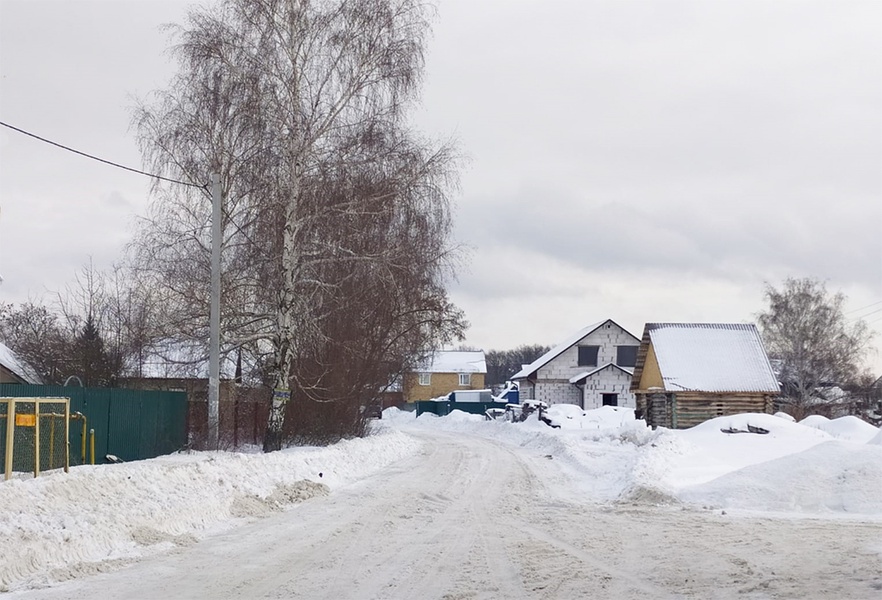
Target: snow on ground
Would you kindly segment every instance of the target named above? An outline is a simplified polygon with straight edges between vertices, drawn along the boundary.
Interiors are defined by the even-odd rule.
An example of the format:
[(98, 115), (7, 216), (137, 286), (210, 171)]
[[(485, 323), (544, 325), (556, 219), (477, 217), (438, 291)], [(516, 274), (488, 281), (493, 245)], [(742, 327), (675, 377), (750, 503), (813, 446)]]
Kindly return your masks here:
[(327, 448), (296, 448), (269, 454), (195, 452), (130, 463), (73, 467), (67, 475), (60, 470), (34, 478), (17, 478), (0, 484), (0, 591), (37, 573), (61, 569), (88, 569), (89, 564), (99, 561), (128, 560), (186, 543), (209, 532), (215, 532), (234, 525), (237, 519), (264, 515), (374, 473), (392, 463), (419, 450), (419, 441), (390, 428), (383, 428), (375, 435), (364, 439), (348, 440)]
[[(641, 501), (674, 503), (766, 514), (882, 519), (882, 431), (850, 417), (830, 420), (812, 416), (800, 423), (775, 415), (749, 414), (718, 418), (686, 431), (647, 428), (630, 409), (607, 407), (587, 412), (571, 405), (555, 405), (546, 413), (560, 428), (550, 428), (533, 415), (524, 422), (486, 421), (484, 417), (456, 411), (445, 417), (387, 409), (369, 438), (346, 441), (327, 448), (295, 448), (272, 454), (214, 453), (185, 453), (136, 463), (74, 467), (68, 475), (57, 471), (34, 479), (22, 477), (0, 484), (0, 590), (40, 584), (40, 574), (68, 569), (72, 578), (104, 561), (125, 561), (174, 547), (242, 522), (243, 518), (262, 516), (377, 473), (394, 462), (419, 451), (421, 444), (407, 432), (412, 429), (435, 429), (499, 440), (514, 450), (533, 453), (537, 459), (555, 460), (556, 491), (599, 503)], [(749, 426), (769, 433), (748, 433)]]

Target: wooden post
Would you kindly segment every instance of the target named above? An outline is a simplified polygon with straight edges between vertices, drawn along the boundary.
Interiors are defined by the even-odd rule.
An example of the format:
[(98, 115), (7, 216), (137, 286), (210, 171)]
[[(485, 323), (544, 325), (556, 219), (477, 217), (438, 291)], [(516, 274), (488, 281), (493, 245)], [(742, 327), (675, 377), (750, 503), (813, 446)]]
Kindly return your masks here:
[(69, 473), (70, 451), (70, 409), (69, 405), (70, 399), (65, 397), (65, 433), (64, 437), (65, 441), (65, 465), (64, 467), (65, 473)]
[(50, 417), (50, 432), (49, 455), (49, 470), (54, 469), (54, 455), (55, 433), (55, 417), (54, 415)]
[(40, 472), (40, 435), (39, 412), (39, 399), (34, 398), (34, 405), (35, 403), (34, 414), (35, 419), (34, 428), (34, 455), (35, 459), (34, 466), (34, 478), (38, 477)]
[(7, 420), (6, 443), (5, 466), (5, 479), (8, 480), (11, 478), (13, 463), (14, 439), (16, 402), (14, 398), (10, 398), (6, 400), (7, 404)]

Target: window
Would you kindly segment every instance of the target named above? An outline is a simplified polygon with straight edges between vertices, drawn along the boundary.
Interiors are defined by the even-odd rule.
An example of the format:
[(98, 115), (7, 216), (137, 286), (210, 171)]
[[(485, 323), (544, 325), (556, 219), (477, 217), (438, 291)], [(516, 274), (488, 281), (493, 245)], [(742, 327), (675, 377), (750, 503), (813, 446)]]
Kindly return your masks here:
[(459, 386), (471, 386), (471, 373), (459, 373)]
[(618, 398), (616, 393), (602, 393), (602, 406), (618, 406)]
[(597, 366), (599, 346), (578, 346), (578, 366)]
[(617, 346), (617, 356), (616, 363), (618, 366), (629, 367), (636, 367), (636, 362), (638, 346)]
[(419, 373), (419, 385), (423, 386), (427, 386), (431, 385), (431, 373)]

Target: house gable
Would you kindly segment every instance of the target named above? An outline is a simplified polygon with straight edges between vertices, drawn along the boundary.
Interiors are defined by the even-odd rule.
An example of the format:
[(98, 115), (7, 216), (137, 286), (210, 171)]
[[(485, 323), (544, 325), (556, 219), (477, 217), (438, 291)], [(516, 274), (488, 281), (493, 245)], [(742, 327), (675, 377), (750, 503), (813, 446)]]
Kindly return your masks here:
[(644, 363), (640, 367), (640, 372), (639, 377), (636, 373), (638, 368), (635, 367), (635, 380), (640, 384), (635, 388), (632, 382), (632, 389), (641, 389), (646, 390), (652, 388), (663, 388), (664, 384), (656, 355), (653, 347), (651, 341), (647, 346)]
[(598, 346), (595, 367), (617, 362), (616, 346), (637, 346), (640, 340), (612, 320), (607, 319), (578, 331), (514, 375), (511, 380), (526, 379), (562, 379), (567, 380), (580, 372), (586, 371), (586, 365), (579, 365), (579, 346)]
[(576, 385), (584, 384), (587, 381), (593, 378), (602, 372), (607, 371), (615, 371), (626, 375), (630, 378), (632, 375), (632, 371), (612, 363), (608, 363), (593, 370), (581, 373), (569, 379), (569, 382)]

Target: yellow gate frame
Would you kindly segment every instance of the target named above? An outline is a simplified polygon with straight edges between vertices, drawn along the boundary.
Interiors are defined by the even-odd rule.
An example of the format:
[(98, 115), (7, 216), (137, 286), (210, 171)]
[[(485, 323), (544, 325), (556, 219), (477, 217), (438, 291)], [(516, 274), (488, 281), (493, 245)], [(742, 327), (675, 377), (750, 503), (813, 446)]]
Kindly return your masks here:
[[(0, 403), (7, 403), (6, 422), (5, 479), (9, 480), (12, 474), (15, 426), (34, 427), (34, 477), (40, 476), (40, 417), (64, 418), (64, 471), (69, 473), (69, 453), (70, 413), (69, 398), (64, 397), (46, 398), (25, 398), (0, 398)], [(55, 404), (64, 403), (64, 414), (40, 412), (40, 404)], [(15, 407), (17, 402), (34, 402), (34, 413), (16, 413)], [(54, 445), (54, 420), (49, 433)]]

